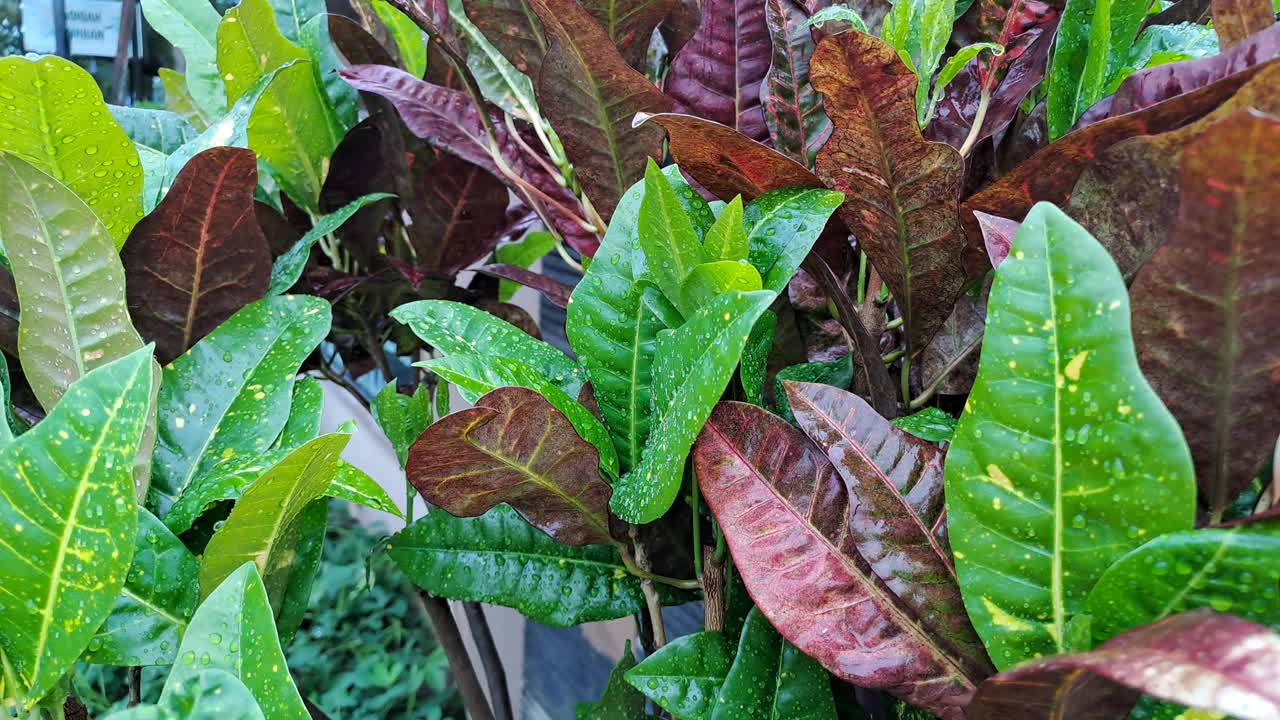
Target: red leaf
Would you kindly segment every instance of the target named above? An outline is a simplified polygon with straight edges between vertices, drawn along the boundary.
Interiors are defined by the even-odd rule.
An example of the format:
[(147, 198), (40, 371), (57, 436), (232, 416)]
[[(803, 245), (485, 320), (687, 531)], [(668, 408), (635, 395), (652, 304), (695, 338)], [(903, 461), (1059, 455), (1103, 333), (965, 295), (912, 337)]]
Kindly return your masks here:
[(1058, 656), (1029, 663), (984, 681), (969, 709), (969, 720), (1054, 720), (1058, 718), (1109, 720), (1125, 717), (1141, 692), (1164, 700), (1248, 720), (1272, 720), (1280, 715), (1280, 684), (1275, 683), (1275, 671), (1280, 665), (1280, 637), (1265, 627), (1228, 615), (1202, 610), (1177, 615), (1115, 637), (1093, 652)]
[(134, 227), (120, 254), (125, 270), (130, 313), (142, 337), (155, 341), (157, 358), (164, 364), (180, 355), (242, 307), (264, 296), (270, 280), (271, 254), (255, 216), (253, 196), (257, 181), (257, 165), (254, 153), (242, 148), (216, 147), (201, 152), (188, 161), (159, 205)]
[(749, 404), (726, 402), (717, 406), (694, 447), (694, 461), (702, 492), (723, 529), (737, 568), (756, 604), (783, 636), (840, 678), (863, 687), (883, 689), (946, 720), (959, 720), (981, 674), (971, 670), (940, 643), (935, 632), (875, 572), (854, 546), (849, 525), (856, 503), (850, 488), (824, 456), (804, 435), (780, 418)]
[(764, 4), (759, 0), (702, 0), (700, 24), (696, 33), (673, 59), (665, 81), (665, 92), (676, 101), (676, 110), (727, 125), (755, 140), (764, 140), (768, 135), (760, 100), (761, 85), (769, 68), (772, 46), (765, 20)]
[(407, 478), (427, 501), (458, 517), (476, 517), (501, 503), (509, 503), (524, 519), (564, 545), (611, 544), (607, 511), (611, 490), (599, 474), (597, 449), (581, 439), (568, 420), (537, 392), (521, 387), (501, 387), (479, 398), (474, 407), (450, 414), (431, 425), (410, 448), (406, 468)]

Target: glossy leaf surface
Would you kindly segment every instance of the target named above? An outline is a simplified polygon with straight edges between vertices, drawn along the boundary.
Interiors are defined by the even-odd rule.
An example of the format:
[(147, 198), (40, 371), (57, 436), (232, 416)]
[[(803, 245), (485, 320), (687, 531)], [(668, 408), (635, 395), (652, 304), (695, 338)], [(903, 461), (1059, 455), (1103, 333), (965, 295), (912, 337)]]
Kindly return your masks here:
[(703, 631), (679, 638), (662, 647), (626, 673), (626, 681), (650, 698), (657, 705), (667, 710), (675, 717), (692, 720), (710, 720), (717, 705), (718, 692), (733, 664), (733, 651), (729, 640), (723, 633)]
[(240, 720), (265, 720), (262, 712), (253, 696), (240, 680), (225, 671), (217, 669), (207, 669), (186, 678), (181, 684), (177, 685), (161, 704), (136, 706), (107, 715), (105, 720), (217, 720), (233, 715)]
[(92, 76), (71, 61), (53, 55), (31, 59), (11, 55), (0, 60), (0, 98), (8, 103), (0, 127), (0, 152), (17, 156), (68, 187), (95, 213), (118, 249), (142, 214), (143, 173), (135, 146), (110, 113)]
[(287, 421), (273, 444), (273, 449), (281, 449), (292, 450), (317, 437), (320, 433), (324, 407), (324, 389), (315, 377), (301, 377), (294, 381), (290, 408)]
[(733, 663), (720, 688), (717, 702), (710, 716), (712, 720), (736, 720), (740, 718), (758, 718), (762, 720), (836, 720), (836, 711), (829, 678), (825, 669), (779, 635), (757, 608), (752, 608), (747, 616)]
[(770, 68), (761, 89), (764, 118), (773, 146), (801, 164), (810, 166), (817, 151), (831, 134), (831, 123), (822, 106), (821, 98), (809, 82), (809, 63), (816, 47), (804, 8), (793, 0), (766, 0), (765, 16), (773, 48)]
[(176, 694), (188, 679), (210, 668), (226, 671), (241, 681), (250, 692), (266, 717), (284, 720), (309, 720), (309, 715), (289, 673), (279, 641), (267, 592), (254, 564), (246, 561), (216, 587), (205, 591), (207, 596), (195, 613), (179, 648), (178, 659), (170, 673), (161, 696), (161, 704)]
[(1134, 334), (1141, 366), (1182, 427), (1192, 451), (1202, 501), (1216, 517), (1249, 482), (1269, 454), (1270, 441), (1280, 423), (1280, 384), (1273, 375), (1280, 364), (1280, 350), (1272, 340), (1280, 291), (1271, 280), (1280, 272), (1280, 261), (1265, 239), (1280, 220), (1280, 210), (1267, 193), (1280, 179), (1280, 121), (1255, 115), (1238, 115), (1213, 126), (1183, 152), (1178, 186), (1179, 208), (1170, 236), (1139, 272), (1133, 288)]
[(946, 467), (948, 530), (966, 606), (997, 667), (1006, 668), (1030, 657), (1074, 651), (1071, 618), (1084, 610), (1085, 595), (1112, 561), (1150, 538), (1191, 527), (1194, 508), (1194, 483), (1190, 457), (1176, 423), (1140, 373), (1129, 330), (1128, 300), (1120, 273), (1100, 243), (1056, 208), (1042, 203), (1023, 221), (1009, 256), (998, 268), (988, 303), (988, 317), (978, 376), (948, 453)]
[(148, 24), (182, 53), (185, 64), (185, 86), (199, 113), (206, 117), (217, 117), (227, 109), (225, 86), (217, 66), (217, 31), (220, 19), (218, 11), (207, 0), (145, 0), (140, 4)]
[(136, 225), (122, 251), (130, 313), (141, 334), (156, 343), (158, 360), (166, 363), (180, 355), (243, 306), (262, 297), (267, 287), (270, 252), (254, 214), (253, 197), (258, 178), (255, 154), (245, 149), (221, 147), (203, 151), (188, 162), (159, 206)]
[(692, 308), (683, 302), (681, 289), (684, 282), (696, 266), (710, 261), (693, 221), (686, 212), (675, 190), (654, 161), (650, 158), (645, 173), (645, 190), (640, 205), (637, 223), (639, 242), (647, 268), (664, 295), (685, 314), (692, 314)]
[(695, 448), (694, 462), (703, 495), (723, 529), (735, 563), (750, 594), (770, 622), (790, 642), (844, 680), (865, 687), (883, 689), (947, 720), (958, 720), (983, 671), (955, 657), (936, 632), (917, 616), (906, 598), (900, 598), (878, 577), (853, 544), (850, 514), (858, 500), (825, 455), (798, 430), (762, 409), (739, 403), (722, 403), (711, 416)]
[(909, 415), (896, 418), (891, 422), (894, 426), (903, 430), (918, 438), (933, 442), (945, 442), (950, 441), (954, 434), (958, 422), (955, 418), (936, 407), (929, 407)]
[(373, 418), (391, 444), (400, 465), (404, 468), (410, 447), (433, 420), (430, 393), (425, 385), (418, 385), (410, 396), (398, 392), (396, 383), (392, 381), (383, 387), (374, 398), (371, 404), (371, 410)]
[(536, 391), (518, 387), (502, 387), (479, 397), (474, 407), (447, 415), (429, 427), (411, 447), (406, 468), (408, 479), (427, 501), (458, 517), (474, 517), (485, 513), (499, 503), (508, 503), (530, 523), (565, 545), (609, 544), (608, 510), (609, 486), (600, 475), (598, 451), (580, 438), (568, 420)]
[(685, 460), (702, 426), (727, 386), (739, 361), (751, 329), (776, 296), (767, 290), (747, 293), (727, 293), (701, 308), (681, 327), (658, 336), (653, 355), (653, 425), (640, 461), (619, 483), (611, 500), (611, 509), (620, 517), (632, 523), (651, 522), (665, 513), (675, 500), (680, 488)]
[(626, 640), (621, 658), (610, 673), (603, 693), (599, 701), (592, 703), (579, 703), (575, 708), (575, 720), (641, 720), (648, 717), (645, 712), (646, 703), (645, 696), (629, 685), (623, 675), (637, 664), (631, 649), (631, 640)]
[(143, 347), (141, 340), (130, 320), (125, 297), (125, 274), (110, 235), (94, 213), (71, 189), (14, 155), (0, 154), (0, 185), (10, 190), (0, 194), (0, 239), (10, 258), (21, 258), (13, 278), (21, 311), (17, 343), (26, 379), (43, 408), (50, 411), (72, 383), (93, 368)]
[(547, 41), (539, 21), (528, 0), (473, 0), (466, 3), (465, 8), (469, 18), (518, 70), (532, 78), (536, 78), (547, 48)]
[(1175, 616), (1117, 637), (1093, 652), (1062, 656), (1030, 663), (990, 679), (980, 689), (969, 712), (971, 720), (1076, 717), (1100, 718), (1123, 717), (1141, 691), (1169, 701), (1247, 720), (1265, 720), (1280, 714), (1280, 695), (1274, 682), (1274, 669), (1280, 660), (1280, 637), (1261, 626), (1230, 616), (1204, 610)]
[(836, 127), (831, 138), (817, 156), (816, 171), (830, 187), (846, 194), (840, 215), (903, 310), (908, 330), (908, 352), (914, 354), (923, 348), (946, 320), (965, 280), (960, 258), (966, 244), (957, 209), (963, 175), (963, 160), (952, 147), (924, 141), (915, 119), (915, 78), (890, 46), (871, 36), (851, 31), (822, 41), (811, 65), (814, 85), (826, 98), (827, 111)]
[(845, 354), (835, 360), (796, 364), (779, 370), (775, 377), (774, 396), (776, 407), (775, 412), (788, 421), (794, 423), (796, 418), (791, 410), (784, 384), (787, 381), (806, 383), (818, 383), (843, 390), (848, 388), (853, 381), (854, 373), (853, 359), (851, 354)]
[(527, 523), (510, 508), (502, 505), (477, 518), (458, 519), (442, 511), (433, 511), (390, 539), (388, 554), (415, 585), (434, 594), (454, 599), (485, 602), (513, 608), (539, 623), (560, 627), (626, 616), (646, 607), (638, 581), (627, 573), (614, 549), (596, 546), (566, 547)]
[(0, 584), (4, 589), (5, 610), (0, 616), (0, 648), (13, 672), (5, 694), (33, 705), (67, 673), (109, 613), (125, 581), (134, 550), (137, 513), (131, 471), (143, 434), (152, 381), (151, 353), (146, 348), (94, 370), (75, 383), (41, 423), (0, 450)]
[(1148, 6), (1143, 0), (1107, 0), (1097, 3), (1074, 1), (1067, 3), (1060, 22), (1048, 80), (1047, 100), (1049, 136), (1052, 140), (1065, 134), (1087, 108), (1105, 95), (1124, 66)]
[(361, 209), (373, 203), (393, 196), (386, 193), (373, 193), (361, 197), (347, 204), (335, 211), (315, 218), (313, 226), (283, 254), (275, 258), (270, 270), (270, 280), (267, 294), (276, 295), (286, 292), (298, 281), (310, 256), (310, 251), (321, 238), (336, 231)]
[(134, 554), (125, 584), (105, 621), (89, 643), (85, 657), (88, 662), (122, 666), (172, 664), (177, 656), (177, 648), (199, 601), (198, 582), (199, 563), (182, 542), (152, 514), (144, 509), (139, 509)]
[(797, 270), (813, 248), (832, 214), (836, 212), (844, 199), (841, 193), (818, 189), (793, 188), (768, 192), (752, 201), (746, 208), (743, 219), (748, 238), (750, 263), (760, 271), (764, 289), (781, 294)]
[(111, 115), (135, 144), (153, 149), (164, 154), (171, 153), (183, 144), (193, 139), (198, 134), (190, 122), (177, 113), (166, 110), (112, 105), (107, 105)]
[(301, 296), (267, 297), (240, 310), (182, 356), (164, 367), (163, 381), (157, 403), (158, 440), (153, 462), (151, 505), (162, 519), (179, 496), (195, 479), (213, 470), (220, 463), (240, 455), (254, 456), (269, 448), (286, 422), (292, 387), (290, 379), (327, 333), (330, 325), (330, 310), (327, 301)]
[(698, 29), (688, 42), (672, 60), (664, 85), (665, 92), (676, 101), (676, 110), (726, 125), (754, 140), (764, 140), (768, 135), (760, 98), (762, 83), (768, 71), (772, 54), (772, 44), (765, 18), (765, 5), (758, 0), (704, 0)]

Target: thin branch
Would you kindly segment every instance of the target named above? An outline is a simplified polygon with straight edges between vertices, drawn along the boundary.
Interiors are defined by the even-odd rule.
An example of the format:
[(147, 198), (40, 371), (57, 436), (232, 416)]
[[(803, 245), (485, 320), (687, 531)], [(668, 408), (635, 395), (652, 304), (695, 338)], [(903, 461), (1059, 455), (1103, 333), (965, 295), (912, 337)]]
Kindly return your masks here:
[(940, 371), (938, 375), (928, 387), (916, 398), (910, 401), (908, 406), (910, 410), (917, 410), (925, 405), (941, 387), (949, 375), (963, 363), (981, 344), (983, 337), (981, 333), (976, 337)]
[(126, 679), (126, 683), (128, 691), (128, 703), (127, 707), (134, 707), (141, 703), (142, 692), (141, 683), (141, 666), (131, 666), (127, 668)]
[(477, 602), (462, 602), (488, 685), (490, 701), (496, 720), (514, 720), (506, 674), (489, 625), (481, 604)]
[(420, 601), (415, 603), (428, 618), (434, 630), (436, 637), (448, 660), (450, 670), (458, 687), (465, 708), (471, 720), (496, 720), (486, 698), (456, 622), (446, 599), (420, 592), (410, 596)]
[[(667, 644), (661, 603), (652, 579), (644, 577), (641, 581), (641, 588), (644, 595), (652, 629), (654, 650), (659, 649)], [(643, 545), (640, 541), (635, 526), (629, 526), (629, 533), (635, 549), (637, 566), (645, 573), (649, 572), (648, 562)]]
[(991, 96), (990, 90), (984, 86), (981, 92), (977, 109), (974, 120), (969, 133), (959, 150), (960, 156), (965, 157), (970, 153), (980, 136), (987, 112), (990, 106)]

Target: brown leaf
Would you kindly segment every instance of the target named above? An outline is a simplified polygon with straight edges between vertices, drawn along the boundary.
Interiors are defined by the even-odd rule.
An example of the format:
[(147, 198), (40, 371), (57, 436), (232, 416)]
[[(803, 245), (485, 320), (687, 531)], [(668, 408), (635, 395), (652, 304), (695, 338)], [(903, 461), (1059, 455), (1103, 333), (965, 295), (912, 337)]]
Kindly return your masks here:
[(537, 392), (521, 387), (501, 387), (479, 398), (474, 407), (447, 415), (430, 426), (410, 448), (406, 468), (407, 478), (427, 501), (458, 517), (477, 517), (500, 503), (510, 504), (524, 519), (565, 545), (611, 544), (608, 522), (608, 503), (611, 491), (598, 472), (599, 456), (594, 447), (580, 438), (568, 420)]
[(690, 115), (669, 113), (637, 118), (638, 122), (655, 122), (667, 131), (671, 155), (681, 169), (718, 197), (729, 200), (740, 193), (746, 202), (772, 190), (794, 187), (823, 187), (822, 182), (803, 165), (725, 125)]
[(415, 224), (425, 236), (418, 251), (417, 264), (422, 270), (450, 277), (488, 255), (498, 243), (506, 226), (507, 191), (502, 182), (486, 169), (453, 155), (440, 154), (419, 174), (415, 186), (420, 215), (414, 218)]
[(374, 64), (398, 67), (399, 63), (386, 48), (371, 34), (360, 25), (345, 17), (338, 15), (328, 15), (328, 21), (330, 36), (335, 47), (348, 65)]
[(1191, 707), (1249, 720), (1266, 720), (1280, 717), (1280, 686), (1275, 681), (1275, 669), (1280, 666), (1280, 637), (1265, 627), (1229, 615), (1218, 614), (1206, 609), (1176, 615), (1115, 637), (1092, 652), (1058, 656), (1035, 661), (997, 675), (982, 684), (969, 709), (968, 720), (1112, 720), (1125, 717), (1141, 693)]
[(195, 155), (183, 168), (160, 204), (134, 227), (120, 254), (125, 270), (129, 311), (141, 336), (156, 343), (156, 357), (162, 364), (178, 357), (237, 310), (264, 295), (269, 284), (271, 256), (264, 236), (256, 221), (253, 196), (257, 181), (257, 163), (253, 152), (242, 148), (215, 147)]
[(663, 20), (668, 17), (677, 4), (678, 0), (582, 0), (582, 6), (603, 28), (614, 46), (630, 66), (639, 70), (644, 70), (653, 32)]
[(1270, 27), (1275, 23), (1275, 8), (1271, 0), (1211, 0), (1211, 11), (1214, 27), (1219, 37), (1221, 49), (1226, 49), (1239, 43), (1254, 34)]
[[(550, 46), (538, 76), (537, 89), (539, 105), (560, 138), (588, 197), (604, 220), (608, 221), (622, 194), (643, 176), (647, 158), (662, 155), (662, 134), (656, 127), (632, 127), (632, 118), (638, 113), (666, 112), (672, 104), (646, 77), (629, 66), (606, 32), (576, 0), (530, 0), (546, 30)], [(653, 7), (653, 2), (637, 4), (643, 7)]]
[(917, 125), (914, 104), (916, 78), (890, 46), (879, 39), (854, 31), (824, 39), (810, 64), (814, 85), (825, 97), (826, 110), (836, 128), (817, 156), (816, 171), (828, 186), (847, 196), (839, 214), (886, 283), (906, 318), (909, 353), (913, 355), (923, 349), (949, 315), (965, 281), (962, 259), (966, 243), (957, 208), (964, 173), (963, 160), (953, 147), (924, 140)]
[(922, 354), (920, 362), (921, 378), (927, 388), (940, 381), (936, 392), (943, 395), (963, 395), (969, 392), (977, 375), (979, 360), (979, 351), (985, 330), (987, 299), (990, 288), (990, 282), (960, 295), (953, 311), (939, 332)]
[(1280, 182), (1280, 120), (1243, 112), (1212, 127), (1184, 151), (1181, 166), (1179, 211), (1170, 237), (1138, 274), (1131, 292), (1135, 341), (1142, 370), (1181, 425), (1193, 453), (1202, 500), (1216, 518), (1250, 481), (1265, 458), (1280, 421), (1280, 343), (1275, 342), (1280, 323), (1280, 256), (1274, 250), (1275, 229), (1280, 226), (1280, 206), (1273, 192)]
[(821, 451), (787, 421), (746, 403), (722, 402), (711, 415), (694, 448), (694, 464), (704, 497), (723, 529), (737, 569), (757, 606), (784, 637), (841, 679), (862, 687), (883, 689), (946, 720), (960, 720), (981, 673), (972, 672), (939, 641), (936, 633), (876, 573), (854, 545), (849, 525), (858, 500)]
[(278, 211), (269, 205), (260, 201), (254, 200), (254, 206), (255, 218), (266, 239), (273, 259), (287, 251), (303, 234)]
[(469, 0), (463, 4), (469, 18), (489, 41), (522, 73), (536, 79), (547, 48), (547, 42), (538, 19), (527, 0)]

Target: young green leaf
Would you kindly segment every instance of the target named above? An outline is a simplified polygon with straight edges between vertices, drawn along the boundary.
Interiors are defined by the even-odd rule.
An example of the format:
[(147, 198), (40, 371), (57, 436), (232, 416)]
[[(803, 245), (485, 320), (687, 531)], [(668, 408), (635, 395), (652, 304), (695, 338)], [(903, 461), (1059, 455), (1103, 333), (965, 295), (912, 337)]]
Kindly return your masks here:
[(312, 228), (308, 231), (285, 252), (274, 260), (270, 273), (270, 282), (266, 295), (279, 295), (288, 291), (298, 280), (301, 276), (314, 245), (322, 238), (333, 233), (362, 208), (377, 201), (395, 196), (388, 193), (372, 193), (361, 197), (345, 205), (337, 211), (316, 218)]
[[(87, 205), (102, 223), (115, 247), (119, 249), (142, 214), (143, 173), (135, 146), (108, 111), (93, 76), (69, 60), (50, 55), (34, 59), (11, 55), (0, 60), (0, 96), (7, 103), (0, 128), (0, 152), (16, 156), (70, 188)], [(6, 181), (5, 188), (22, 187)]]
[(206, 669), (187, 677), (158, 705), (140, 705), (110, 714), (104, 720), (224, 720), (229, 717), (234, 717), (238, 720), (266, 720), (252, 694), (238, 678), (225, 671), (217, 669)]
[(821, 9), (812, 15), (807, 22), (808, 26), (812, 27), (824, 25), (829, 22), (848, 22), (852, 29), (867, 34), (871, 33), (860, 14), (847, 4), (835, 4)]
[(515, 326), (480, 309), (454, 302), (439, 300), (425, 300), (398, 306), (391, 314), (392, 318), (407, 325), (425, 342), (445, 355), (470, 354), (484, 358), (493, 357), (507, 358), (528, 365), (572, 396), (576, 396), (584, 381), (583, 372), (573, 360), (557, 349), (532, 337)]
[(524, 521), (515, 511), (503, 504), (477, 518), (460, 519), (442, 511), (432, 511), (389, 540), (387, 553), (415, 585), (433, 594), (459, 600), (484, 602), (514, 608), (534, 621), (558, 627), (628, 616), (646, 607), (639, 581), (628, 574), (613, 548), (595, 546), (573, 547), (562, 545)]
[(730, 292), (750, 292), (762, 290), (761, 274), (752, 266), (744, 261), (722, 260), (700, 264), (692, 268), (682, 283), (679, 291), (680, 307), (689, 314), (706, 305), (722, 294)]
[(626, 681), (674, 716), (686, 720), (710, 720), (717, 703), (717, 694), (733, 664), (733, 653), (729, 640), (723, 633), (703, 631), (681, 637), (664, 646), (625, 673)]
[(395, 45), (403, 64), (403, 69), (415, 77), (423, 77), (427, 68), (427, 51), (425, 39), (422, 32), (412, 20), (384, 0), (372, 0), (371, 4), (378, 17), (383, 21)]
[(134, 552), (137, 512), (130, 470), (143, 436), (151, 394), (152, 361), (149, 347), (93, 370), (71, 385), (64, 397), (38, 425), (0, 450), (0, 587), (4, 587), (4, 611), (0, 615), (0, 644), (6, 664), (14, 670), (5, 694), (33, 706), (70, 670), (108, 614), (125, 581)]
[(84, 659), (88, 662), (124, 666), (172, 664), (176, 658), (178, 645), (199, 602), (198, 579), (199, 563), (182, 542), (149, 511), (139, 508), (134, 557), (123, 588), (108, 616), (89, 643)]
[(954, 434), (958, 422), (956, 418), (936, 407), (929, 407), (910, 415), (896, 418), (890, 422), (895, 426), (919, 438), (932, 442), (939, 442), (950, 441)]
[(390, 442), (402, 468), (404, 467), (410, 447), (433, 420), (430, 393), (425, 385), (416, 386), (412, 395), (398, 393), (396, 382), (392, 381), (382, 388), (373, 399), (371, 406), (373, 419)]
[(1047, 84), (1047, 114), (1049, 137), (1055, 139), (1067, 133), (1083, 112), (1100, 99), (1111, 88), (1126, 63), (1149, 4), (1146, 0), (1069, 0), (1059, 26)]
[(939, 74), (930, 97), (924, 117), (923, 124), (927, 125), (933, 118), (937, 103), (941, 101), (948, 86), (968, 63), (984, 51), (988, 51), (997, 56), (1004, 54), (1004, 48), (999, 43), (989, 42), (982, 42), (969, 44), (957, 50), (955, 54), (950, 57)]
[(257, 564), (273, 608), (279, 608), (291, 576), (296, 569), (292, 563), (297, 550), (299, 535), (295, 522), (311, 502), (325, 495), (336, 473), (339, 456), (351, 437), (346, 433), (333, 433), (311, 441), (291, 453), (246, 489), (236, 503), (230, 515), (208, 542), (201, 559), (200, 586), (205, 597), (246, 561)]
[(733, 199), (727, 203), (712, 226), (707, 232), (704, 241), (705, 252), (711, 261), (735, 261), (748, 259), (749, 246), (743, 222), (743, 203), (741, 195), (735, 195)]
[(687, 315), (691, 314), (690, 309), (682, 304), (681, 286), (694, 267), (708, 261), (709, 257), (675, 190), (654, 161), (650, 158), (645, 174), (645, 188), (638, 215), (638, 235), (646, 266), (663, 293)]
[(237, 456), (256, 456), (272, 445), (287, 421), (294, 373), (329, 331), (331, 310), (327, 301), (303, 296), (267, 297), (240, 310), (183, 355), (165, 367), (157, 405), (158, 441), (153, 461), (150, 505), (168, 525), (167, 512), (193, 481), (213, 471), (217, 465)]
[(624, 678), (625, 673), (637, 664), (631, 649), (631, 640), (626, 640), (621, 658), (610, 673), (603, 693), (599, 701), (592, 703), (579, 703), (575, 708), (575, 720), (643, 720), (648, 717), (645, 711), (646, 702), (645, 696), (629, 685)]
[(403, 519), (405, 513), (394, 502), (383, 488), (372, 477), (349, 463), (340, 460), (333, 479), (325, 493), (329, 497), (342, 500), (391, 514)]
[[(535, 261), (544, 256), (554, 248), (557, 241), (553, 234), (539, 231), (526, 234), (522, 240), (498, 246), (494, 252), (496, 262), (521, 268), (528, 269)], [(519, 287), (519, 283), (504, 279), (500, 282), (499, 301), (509, 302)]]
[(670, 508), (678, 493), (688, 452), (703, 424), (727, 386), (739, 361), (752, 327), (776, 297), (772, 292), (759, 291), (747, 293), (726, 293), (700, 309), (680, 328), (659, 334), (653, 354), (653, 375), (655, 383), (653, 395), (654, 424), (639, 462), (618, 484), (611, 501), (612, 511), (629, 522), (646, 523), (655, 520)]
[(1085, 596), (1112, 561), (1154, 536), (1191, 528), (1194, 512), (1194, 474), (1187, 448), (1177, 424), (1141, 375), (1130, 335), (1127, 298), (1122, 277), (1102, 245), (1057, 208), (1042, 202), (1029, 214), (1015, 237), (1010, 256), (998, 267), (988, 303), (988, 318), (978, 376), (946, 458), (948, 529), (967, 610), (998, 668), (1007, 668), (1029, 657), (1072, 651), (1071, 620), (1084, 610)]
[(167, 156), (183, 144), (195, 138), (199, 134), (187, 119), (176, 113), (166, 110), (112, 105), (108, 105), (108, 110), (127, 135), (136, 145), (152, 149)]
[(716, 705), (710, 715), (711, 720), (740, 720), (744, 718), (763, 720), (836, 720), (836, 711), (829, 676), (821, 666), (779, 635), (759, 609), (753, 607), (747, 616), (733, 663), (719, 690)]
[(319, 436), (322, 421), (324, 400), (324, 390), (319, 381), (311, 377), (301, 377), (294, 382), (287, 421), (272, 446), (273, 449), (292, 450)]
[(162, 705), (183, 692), (182, 688), (191, 678), (211, 669), (224, 670), (243, 682), (265, 715), (273, 720), (311, 720), (291, 677), (278, 639), (272, 611), (265, 587), (254, 563), (246, 561), (217, 586), (206, 591), (207, 596), (193, 616), (178, 651), (178, 658), (166, 681), (161, 697)]
[[(181, 50), (185, 64), (185, 87), (198, 112), (208, 118), (221, 117), (227, 108), (225, 87), (217, 66), (217, 29), (221, 19), (217, 10), (206, 0), (142, 0), (142, 11), (149, 25), (176, 48)], [(166, 83), (166, 100), (170, 98), (169, 90), (171, 83)], [(163, 79), (165, 70), (160, 73)]]
[[(279, 603), (279, 609), (276, 615), (277, 630), (281, 644), (287, 647), (300, 626), (310, 603), (311, 593), (323, 552), (327, 525), (329, 502), (324, 498), (311, 501), (298, 515), (289, 533), (296, 535), (296, 539), (291, 539), (293, 556), (289, 563), (289, 576)], [(335, 486), (331, 483), (330, 490)]]
[(450, 414), (431, 425), (411, 447), (405, 469), (409, 480), (427, 501), (459, 518), (483, 515), (499, 503), (508, 503), (530, 523), (565, 545), (610, 544), (608, 508), (609, 486), (600, 475), (598, 453), (579, 436), (567, 419), (537, 392), (521, 387), (501, 387), (477, 399), (474, 407)]
[(915, 105), (917, 120), (921, 127), (927, 124), (926, 112), (933, 78), (947, 45), (955, 18), (955, 3), (951, 0), (896, 0), (885, 18), (881, 34), (884, 40), (890, 44), (916, 76)]
[(758, 197), (747, 206), (743, 218), (748, 237), (750, 263), (760, 271), (764, 289), (781, 293), (812, 248), (832, 215), (840, 206), (845, 197), (841, 193), (819, 189), (793, 188), (768, 192)]
[[(179, 115), (188, 121), (200, 133), (210, 125), (216, 116), (208, 112), (197, 103), (188, 87), (188, 82), (186, 76), (169, 68), (159, 68), (158, 73), (164, 92), (166, 109)], [(214, 90), (213, 96), (225, 107), (225, 90), (220, 86)], [(216, 61), (210, 61), (209, 65), (216, 76)], [(213, 26), (215, 35), (217, 18), (215, 15)]]

